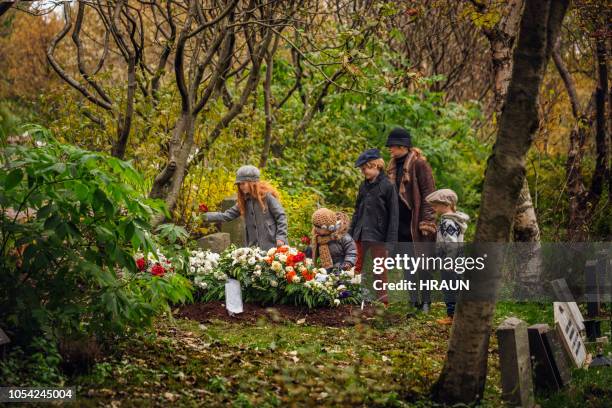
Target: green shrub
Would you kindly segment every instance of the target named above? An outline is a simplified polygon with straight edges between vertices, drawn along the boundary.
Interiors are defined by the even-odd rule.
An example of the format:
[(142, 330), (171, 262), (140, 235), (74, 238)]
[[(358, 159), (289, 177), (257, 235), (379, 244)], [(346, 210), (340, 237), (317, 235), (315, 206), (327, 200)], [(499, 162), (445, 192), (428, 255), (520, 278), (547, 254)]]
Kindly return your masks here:
[(181, 302), (191, 296), (190, 283), (180, 275), (170, 273), (163, 277), (151, 276), (138, 270), (133, 258), (136, 251), (157, 253), (156, 243), (150, 233), (149, 218), (165, 209), (161, 203), (140, 197), (134, 187), (142, 183), (142, 178), (129, 163), (98, 153), (59, 143), (45, 129), (33, 127), (28, 131), (36, 142), (34, 146), (9, 146), (2, 153), (0, 174), (0, 323), (20, 344), (44, 332), (49, 338), (59, 338), (78, 333), (96, 334), (98, 338), (108, 338), (124, 332), (128, 328), (145, 329), (159, 311), (169, 310), (168, 302)]
[(31, 344), (26, 347), (16, 347), (7, 355), (5, 359), (0, 359), (0, 378), (2, 378), (2, 386), (18, 386), (18, 387), (51, 385), (56, 386), (62, 386), (66, 380), (61, 372), (60, 367), (61, 358), (55, 343), (42, 337), (37, 337), (32, 340)]

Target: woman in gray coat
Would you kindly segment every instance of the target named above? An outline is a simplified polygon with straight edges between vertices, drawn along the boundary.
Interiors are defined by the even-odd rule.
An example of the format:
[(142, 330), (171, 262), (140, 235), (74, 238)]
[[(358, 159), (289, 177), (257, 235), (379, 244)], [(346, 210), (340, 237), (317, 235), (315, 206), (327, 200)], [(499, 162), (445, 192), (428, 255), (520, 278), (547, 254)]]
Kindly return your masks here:
[(283, 245), (288, 243), (287, 236), (287, 219), (284, 209), (280, 203), (278, 191), (267, 182), (260, 181), (260, 170), (253, 166), (247, 165), (239, 168), (236, 175), (237, 195), (238, 203), (224, 212), (211, 212), (205, 214), (205, 222), (224, 222), (234, 220), (240, 216), (244, 216), (246, 233), (246, 245), (259, 247), (264, 250)]

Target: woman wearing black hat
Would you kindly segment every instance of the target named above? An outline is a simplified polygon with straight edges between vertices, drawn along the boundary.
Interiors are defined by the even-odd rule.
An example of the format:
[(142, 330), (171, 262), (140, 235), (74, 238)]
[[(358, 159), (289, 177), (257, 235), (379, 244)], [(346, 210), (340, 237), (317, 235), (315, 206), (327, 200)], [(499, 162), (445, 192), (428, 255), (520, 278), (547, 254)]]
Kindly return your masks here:
[[(349, 230), (349, 234), (353, 237), (357, 246), (357, 259), (355, 267), (355, 273), (361, 273), (365, 256), (368, 252), (373, 257), (387, 257), (386, 244), (395, 244), (397, 239), (398, 206), (396, 189), (384, 172), (384, 162), (378, 149), (369, 149), (362, 153), (357, 160), (355, 166), (360, 167), (365, 179), (360, 186), (354, 212)], [(386, 290), (377, 290), (377, 299), (388, 305)], [(377, 279), (387, 282), (386, 269)]]
[[(410, 133), (402, 128), (395, 128), (389, 134), (386, 145), (389, 149), (392, 158), (387, 169), (387, 173), (390, 180), (396, 186), (398, 193), (399, 219), (398, 242), (435, 242), (435, 214), (430, 204), (426, 202), (425, 198), (436, 189), (432, 170), (421, 150), (412, 146)], [(421, 297), (420, 302), (416, 291), (410, 291), (410, 299), (414, 306), (428, 313), (431, 301), (429, 291), (421, 291)], [(419, 271), (420, 280), (426, 280), (430, 278), (427, 271)], [(413, 244), (408, 248), (403, 248), (411, 251), (415, 249)], [(409, 275), (408, 279), (416, 279), (416, 275)]]

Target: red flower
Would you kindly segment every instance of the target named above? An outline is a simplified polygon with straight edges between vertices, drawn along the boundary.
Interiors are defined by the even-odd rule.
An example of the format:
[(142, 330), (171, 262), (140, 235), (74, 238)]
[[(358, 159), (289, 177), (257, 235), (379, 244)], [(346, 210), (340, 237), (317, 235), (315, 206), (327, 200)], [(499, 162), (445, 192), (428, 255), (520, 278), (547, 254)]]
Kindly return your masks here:
[(306, 270), (305, 270), (301, 273), (305, 281), (309, 281), (313, 279), (314, 279), (315, 274), (313, 272)]
[(278, 247), (276, 251), (278, 253), (284, 253), (288, 251), (288, 247), (282, 246), (280, 247)]
[(287, 273), (286, 273), (285, 277), (288, 282), (292, 282), (296, 275), (296, 273), (295, 271), (291, 271)]
[(204, 203), (200, 203), (198, 207), (199, 211), (202, 212), (208, 212), (209, 210), (206, 204)]
[(301, 237), (301, 242), (306, 245), (310, 245), (311, 242), (310, 237), (309, 237), (305, 235)]
[(136, 263), (137, 267), (140, 271), (143, 271), (144, 270), (146, 266), (146, 262), (144, 258), (139, 258), (141, 259), (137, 259)]
[(164, 275), (166, 271), (159, 263), (157, 263), (152, 267), (151, 272), (151, 274), (155, 276), (160, 276), (160, 277)]
[(299, 262), (303, 262), (305, 259), (305, 254), (302, 252), (298, 252), (297, 254), (292, 257), (293, 261), (297, 263)]

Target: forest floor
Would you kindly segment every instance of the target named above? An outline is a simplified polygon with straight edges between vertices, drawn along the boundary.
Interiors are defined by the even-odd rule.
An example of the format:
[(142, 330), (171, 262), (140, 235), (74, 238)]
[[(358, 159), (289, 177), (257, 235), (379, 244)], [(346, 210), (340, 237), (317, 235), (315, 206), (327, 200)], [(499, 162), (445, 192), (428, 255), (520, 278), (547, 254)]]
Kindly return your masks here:
[[(318, 406), (432, 406), (427, 393), (443, 366), (450, 327), (437, 324), (435, 320), (444, 316), (444, 304), (436, 303), (430, 315), (408, 314), (405, 306), (393, 305), (388, 310), (369, 310), (356, 316), (352, 308), (338, 313), (342, 318), (323, 317), (286, 307), (274, 310), (249, 307), (242, 320), (232, 321), (220, 312), (222, 305), (190, 306), (175, 310), (173, 319), (160, 319), (156, 325), (156, 333), (135, 336), (117, 345), (118, 353), (108, 356), (88, 373), (72, 377), (69, 384), (76, 386), (80, 406), (234, 406), (239, 407)], [(561, 392), (551, 395), (537, 395), (541, 407), (605, 407), (612, 399), (612, 367), (594, 370), (575, 370), (572, 383)], [(532, 304), (498, 304), (494, 324), (499, 324), (506, 316), (517, 316), (531, 324), (539, 322), (552, 323), (552, 307)], [(501, 407), (500, 375), (496, 337), (491, 335), (487, 385), (483, 406)], [(603, 352), (611, 353), (609, 344)]]

